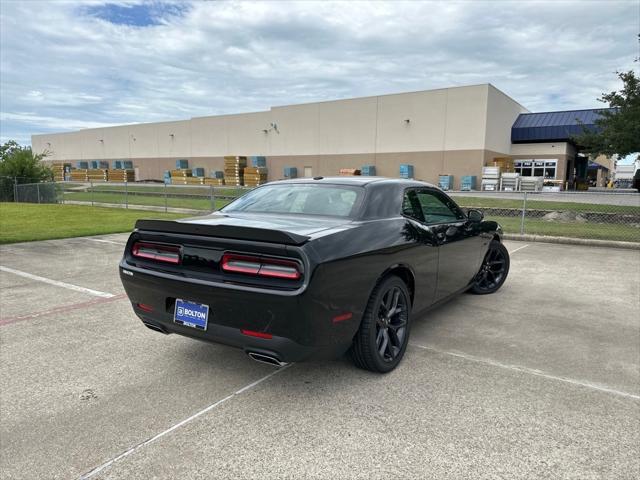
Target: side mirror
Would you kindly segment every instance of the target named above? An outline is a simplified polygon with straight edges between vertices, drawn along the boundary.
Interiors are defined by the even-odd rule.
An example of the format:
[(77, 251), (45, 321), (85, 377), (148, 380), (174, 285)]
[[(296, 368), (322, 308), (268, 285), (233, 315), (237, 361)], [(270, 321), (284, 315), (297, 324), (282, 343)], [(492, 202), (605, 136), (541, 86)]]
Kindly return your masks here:
[(484, 215), (482, 211), (475, 209), (469, 209), (467, 213), (467, 216), (469, 220), (475, 223), (478, 223), (482, 221), (484, 217)]

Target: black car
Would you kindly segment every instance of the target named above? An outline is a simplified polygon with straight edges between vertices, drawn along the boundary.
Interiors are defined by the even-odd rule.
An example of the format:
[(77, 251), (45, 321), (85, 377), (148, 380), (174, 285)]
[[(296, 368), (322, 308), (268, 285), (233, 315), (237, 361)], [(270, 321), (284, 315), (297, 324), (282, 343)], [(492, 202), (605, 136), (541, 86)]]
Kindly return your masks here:
[(377, 372), (389, 372), (399, 363), (407, 347), (412, 317), (466, 290), (479, 294), (493, 293), (503, 285), (509, 270), (509, 255), (501, 240), (501, 227), (494, 221), (483, 221), (482, 213), (474, 209), (464, 213), (449, 196), (434, 186), (419, 181), (373, 177), (315, 178), (272, 182), (248, 192), (219, 211), (206, 216), (176, 221), (139, 220), (129, 239), (120, 266), (120, 277), (136, 313), (148, 328), (164, 333), (174, 333), (242, 348), (253, 359), (278, 366), (312, 357), (336, 357), (349, 350), (356, 365)]

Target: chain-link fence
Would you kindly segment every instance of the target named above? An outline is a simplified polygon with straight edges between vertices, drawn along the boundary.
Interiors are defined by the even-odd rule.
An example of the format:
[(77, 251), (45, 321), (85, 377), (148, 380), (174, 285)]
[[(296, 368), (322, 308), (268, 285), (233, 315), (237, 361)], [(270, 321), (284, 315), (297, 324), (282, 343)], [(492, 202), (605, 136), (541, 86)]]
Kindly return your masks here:
[[(17, 199), (18, 192), (18, 188), (24, 185), (35, 185), (33, 177), (7, 176), (0, 176), (0, 202), (5, 202), (26, 201)], [(46, 192), (43, 192), (41, 196), (35, 195), (34, 199), (43, 198), (41, 199), (48, 198)], [(25, 187), (22, 191), (29, 190), (29, 187)], [(41, 203), (50, 203), (49, 201)]]
[(506, 233), (525, 235), (551, 236), (634, 242), (640, 242), (640, 193), (619, 193), (614, 192), (448, 192), (463, 207), (480, 209), (484, 212), (485, 218), (498, 221)]
[(40, 182), (42, 183), (19, 184), (15, 185), (14, 190), (14, 202), (31, 203), (59, 203), (60, 194), (61, 190), (60, 186), (53, 182)]
[[(60, 203), (143, 209), (170, 212), (206, 212), (219, 209), (231, 201), (247, 192), (250, 188), (246, 187), (203, 185), (178, 185), (101, 182), (62, 182), (54, 184), (57, 189), (57, 198)], [(22, 192), (23, 186), (18, 184), (20, 201), (26, 201), (27, 191)]]
[[(485, 218), (498, 221), (506, 232), (511, 234), (567, 237), (590, 239), (623, 241), (640, 243), (640, 193), (596, 192), (490, 192), (468, 191), (464, 192), (448, 192), (462, 207), (481, 209), (485, 213)], [(10, 184), (16, 199), (21, 202), (40, 203), (65, 203), (142, 209), (184, 213), (207, 212), (217, 210), (248, 191), (249, 187), (202, 185), (183, 185), (108, 183), (85, 183), (64, 182), (60, 183)]]

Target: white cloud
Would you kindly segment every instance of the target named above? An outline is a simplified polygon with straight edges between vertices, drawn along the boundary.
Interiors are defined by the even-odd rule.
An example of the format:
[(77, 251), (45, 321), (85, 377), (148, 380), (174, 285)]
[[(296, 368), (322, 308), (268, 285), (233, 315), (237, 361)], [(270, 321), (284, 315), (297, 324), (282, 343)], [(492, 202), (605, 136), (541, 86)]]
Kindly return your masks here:
[(11, 137), (28, 143), (31, 134), (113, 124), (168, 120), (223, 113), (261, 110), (277, 105), (489, 82), (534, 111), (602, 106), (594, 99), (617, 87), (614, 71), (639, 66), (632, 61), (637, 54), (638, 7), (636, 2), (492, 2), (343, 2), (196, 2), (178, 12), (154, 3), (157, 24), (143, 27), (113, 23), (100, 14), (87, 14), (87, 8), (101, 3), (17, 2), (1, 3), (1, 142)]

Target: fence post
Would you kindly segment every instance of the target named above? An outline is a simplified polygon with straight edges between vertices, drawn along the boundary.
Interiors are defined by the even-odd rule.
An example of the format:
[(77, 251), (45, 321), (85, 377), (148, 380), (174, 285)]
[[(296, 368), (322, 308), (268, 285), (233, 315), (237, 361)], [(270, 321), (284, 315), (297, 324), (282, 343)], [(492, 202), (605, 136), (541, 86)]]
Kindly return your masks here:
[(92, 181), (90, 181), (91, 195), (91, 205), (94, 206), (94, 186)]
[(214, 186), (212, 185), (210, 185), (210, 195), (211, 207), (212, 211), (214, 211), (216, 210), (215, 203)]
[(39, 204), (41, 203), (40, 198), (40, 192), (39, 183), (36, 184), (37, 194), (37, 203)]
[(17, 177), (14, 177), (14, 202), (18, 203), (18, 190)]
[(128, 183), (129, 182), (125, 181), (125, 208), (128, 209)]
[(527, 193), (525, 190), (524, 194), (522, 211), (521, 220), (520, 231), (520, 235), (524, 235), (525, 231), (525, 223), (526, 209)]
[(164, 187), (164, 198), (165, 210), (165, 214), (168, 210), (168, 206), (167, 189), (167, 185), (165, 182)]

